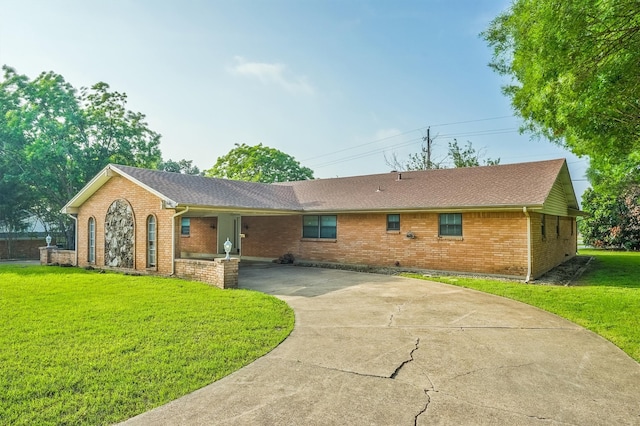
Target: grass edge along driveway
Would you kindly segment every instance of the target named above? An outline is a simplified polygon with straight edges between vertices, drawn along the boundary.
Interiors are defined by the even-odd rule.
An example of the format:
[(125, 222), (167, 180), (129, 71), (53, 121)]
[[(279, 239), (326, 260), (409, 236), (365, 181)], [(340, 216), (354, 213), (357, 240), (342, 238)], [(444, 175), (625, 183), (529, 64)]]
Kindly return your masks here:
[(0, 424), (108, 424), (124, 420), (180, 397), (215, 381), (248, 364), (273, 349), (291, 333), (294, 323), (294, 313), (286, 303), (272, 296), (245, 290), (221, 290), (201, 283), (153, 276), (128, 276), (112, 273), (98, 273), (77, 268), (0, 266), (0, 390)]
[(595, 257), (587, 271), (575, 282), (568, 286), (536, 285), (502, 280), (454, 276), (426, 276), (418, 274), (402, 274), (405, 276), (456, 285), (517, 300), (563, 317), (604, 337), (620, 348), (636, 361), (640, 362), (640, 328), (637, 323), (640, 316), (640, 252), (632, 252), (593, 250), (580, 250), (580, 255)]

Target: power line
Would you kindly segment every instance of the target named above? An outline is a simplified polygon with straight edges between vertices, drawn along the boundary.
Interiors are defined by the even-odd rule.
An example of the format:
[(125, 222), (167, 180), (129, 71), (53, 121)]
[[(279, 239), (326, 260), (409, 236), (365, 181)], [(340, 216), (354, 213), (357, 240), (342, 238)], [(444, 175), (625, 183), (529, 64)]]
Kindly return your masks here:
[(422, 141), (422, 137), (418, 138), (407, 141), (387, 147), (379, 148), (374, 150), (368, 151), (364, 153), (354, 154), (350, 156), (328, 161), (327, 162), (314, 165), (312, 164), (308, 167), (319, 168), (324, 167), (345, 162), (352, 160), (363, 158), (378, 154), (383, 153), (390, 148), (397, 148), (412, 145), (418, 141)]
[(464, 121), (448, 123), (438, 124), (431, 125), (431, 127), (439, 127), (451, 125), (463, 124), (475, 122), (487, 121), (500, 119), (507, 118), (512, 118), (515, 116), (511, 115), (507, 115), (509, 116), (503, 116), (495, 117), (480, 119)]
[(362, 147), (370, 145), (418, 131), (420, 132), (424, 131), (430, 127), (442, 127), (446, 126), (479, 122), (495, 120), (515, 117), (512, 115), (507, 116), (492, 117), (472, 120), (470, 120), (437, 124), (424, 126), (419, 128), (403, 132), (368, 142), (329, 153), (316, 156), (300, 160), (302, 162), (312, 161), (317, 159)]
[(480, 131), (466, 132), (461, 133), (443, 134), (438, 134), (437, 137), (452, 138), (471, 136), (478, 136), (500, 134), (509, 133), (513, 133), (518, 132), (518, 128), (505, 128), (501, 129), (492, 129)]
[[(420, 137), (392, 145), (374, 149), (363, 153), (359, 153), (317, 164), (310, 163), (308, 167), (316, 168), (320, 168), (370, 156), (377, 154), (384, 153), (385, 151), (412, 145), (416, 142), (422, 142), (424, 139)], [(436, 137), (443, 137), (452, 138), (466, 136), (483, 136), (508, 133), (517, 132), (517, 129), (512, 128), (508, 129), (497, 129), (472, 132), (453, 133), (444, 135), (439, 135)], [(344, 149), (312, 158), (314, 159), (320, 158), (332, 155), (352, 149), (353, 148), (348, 148)], [(378, 140), (380, 141), (393, 138), (396, 136), (391, 136)], [(360, 145), (363, 146), (371, 144), (372, 142)], [(409, 131), (408, 132), (404, 132), (400, 135), (413, 132)]]

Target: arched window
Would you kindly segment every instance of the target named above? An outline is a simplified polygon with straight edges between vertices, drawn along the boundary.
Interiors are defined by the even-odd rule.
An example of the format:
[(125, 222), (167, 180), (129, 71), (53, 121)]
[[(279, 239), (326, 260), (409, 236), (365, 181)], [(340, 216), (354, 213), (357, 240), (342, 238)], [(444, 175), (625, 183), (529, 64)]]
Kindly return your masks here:
[(95, 263), (95, 236), (96, 238), (95, 229), (95, 219), (92, 217), (90, 217), (88, 223), (88, 263)]
[(154, 216), (150, 215), (147, 219), (147, 267), (156, 267), (156, 253), (157, 255), (156, 246), (157, 235), (156, 228), (156, 220)]

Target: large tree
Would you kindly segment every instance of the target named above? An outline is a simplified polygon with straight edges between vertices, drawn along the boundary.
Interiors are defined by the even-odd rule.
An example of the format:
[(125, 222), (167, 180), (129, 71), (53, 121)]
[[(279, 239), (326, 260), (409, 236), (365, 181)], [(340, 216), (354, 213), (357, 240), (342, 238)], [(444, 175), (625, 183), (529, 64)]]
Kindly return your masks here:
[(7, 123), (10, 116), (9, 112), (17, 108), (17, 99), (13, 94), (0, 91), (0, 232), (7, 232), (6, 240), (8, 257), (13, 257), (13, 241), (16, 232), (23, 231), (26, 227), (26, 220), (30, 215), (30, 211), (33, 200), (28, 186), (23, 183), (19, 178), (23, 171), (21, 162), (16, 161), (16, 156), (13, 151), (14, 147), (22, 145), (22, 139), (20, 134), (11, 130)]
[(160, 135), (150, 130), (144, 120), (144, 115), (126, 109), (126, 94), (110, 91), (107, 83), (98, 83), (89, 88), (82, 88), (79, 92), (60, 75), (53, 72), (45, 72), (32, 80), (9, 67), (3, 66), (3, 79), (0, 83), (0, 98), (2, 102), (0, 124), (1, 148), (3, 159), (0, 163), (2, 180), (15, 184), (8, 198), (23, 198), (18, 191), (26, 191), (29, 195), (30, 203), (29, 212), (66, 235), (69, 242), (73, 244), (73, 229), (71, 220), (59, 212), (62, 206), (70, 199), (101, 169), (109, 162), (155, 169), (161, 159), (159, 147)]
[(253, 146), (236, 143), (234, 148), (227, 154), (218, 158), (214, 166), (210, 169), (205, 171), (205, 176), (239, 180), (270, 183), (313, 179), (313, 170), (302, 166), (295, 158), (281, 151), (260, 144)]
[(580, 230), (585, 244), (597, 247), (614, 248), (623, 248), (629, 250), (640, 250), (640, 186), (632, 185), (621, 196), (594, 190), (590, 188), (586, 190), (583, 199), (583, 209), (589, 211), (590, 215), (581, 219), (580, 224)]
[(502, 90), (510, 98), (514, 109), (525, 121), (524, 129), (546, 137), (580, 156), (590, 156), (592, 175), (600, 177), (594, 184), (623, 187), (639, 179), (640, 149), (640, 3), (636, 0), (515, 0), (509, 9), (495, 18), (482, 35), (493, 49), (493, 60), (490, 65), (499, 73), (510, 78), (510, 82)]

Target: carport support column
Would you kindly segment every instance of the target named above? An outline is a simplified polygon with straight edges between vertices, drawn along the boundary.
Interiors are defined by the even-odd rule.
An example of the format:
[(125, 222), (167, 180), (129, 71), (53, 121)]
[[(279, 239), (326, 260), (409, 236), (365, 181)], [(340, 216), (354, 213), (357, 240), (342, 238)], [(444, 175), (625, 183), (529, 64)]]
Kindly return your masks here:
[(185, 210), (175, 213), (172, 217), (172, 244), (171, 275), (175, 275), (176, 245), (176, 218), (188, 212), (189, 210), (189, 206), (186, 206)]

